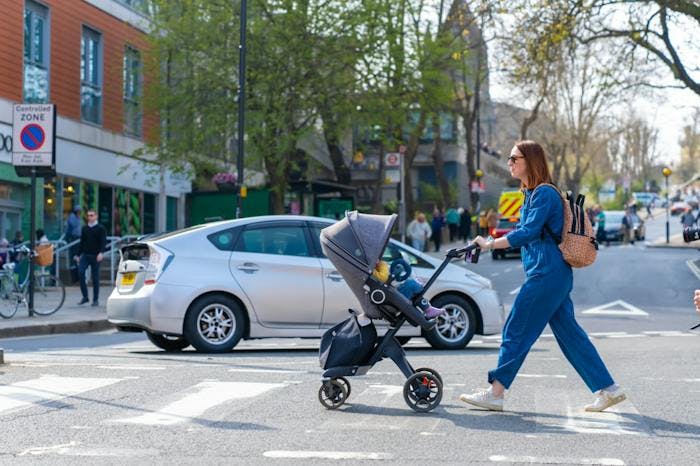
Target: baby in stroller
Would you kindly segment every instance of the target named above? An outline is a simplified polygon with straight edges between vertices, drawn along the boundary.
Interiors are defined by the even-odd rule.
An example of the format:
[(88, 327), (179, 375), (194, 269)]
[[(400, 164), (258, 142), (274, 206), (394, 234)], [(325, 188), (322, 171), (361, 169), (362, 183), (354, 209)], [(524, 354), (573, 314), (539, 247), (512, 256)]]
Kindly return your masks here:
[[(383, 283), (388, 283), (396, 287), (399, 292), (411, 301), (423, 290), (423, 285), (415, 279), (410, 277), (410, 266), (400, 258), (392, 262), (391, 266), (385, 261), (379, 260), (376, 265), (372, 274), (376, 279)], [(433, 319), (445, 313), (445, 309), (433, 307), (427, 299), (421, 298), (417, 305), (424, 313), (426, 319)]]

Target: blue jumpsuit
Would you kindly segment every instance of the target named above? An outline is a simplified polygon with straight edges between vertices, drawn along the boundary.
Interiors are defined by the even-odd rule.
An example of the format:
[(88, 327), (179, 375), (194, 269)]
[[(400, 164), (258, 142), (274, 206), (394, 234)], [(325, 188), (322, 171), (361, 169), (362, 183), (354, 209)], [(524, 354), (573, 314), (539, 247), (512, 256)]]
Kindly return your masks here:
[(614, 383), (602, 360), (585, 332), (575, 320), (573, 304), (570, 297), (573, 284), (573, 270), (564, 260), (557, 244), (544, 230), (545, 223), (555, 234), (560, 235), (563, 225), (563, 207), (560, 194), (551, 187), (543, 186), (535, 190), (526, 190), (519, 227), (507, 235), (510, 245), (515, 248), (521, 247), (523, 265), (526, 277), (504, 326), (497, 368), (488, 372), (489, 384), (496, 380), (509, 389), (528, 352), (548, 323), (564, 355), (582, 378), (590, 390), (595, 392)]

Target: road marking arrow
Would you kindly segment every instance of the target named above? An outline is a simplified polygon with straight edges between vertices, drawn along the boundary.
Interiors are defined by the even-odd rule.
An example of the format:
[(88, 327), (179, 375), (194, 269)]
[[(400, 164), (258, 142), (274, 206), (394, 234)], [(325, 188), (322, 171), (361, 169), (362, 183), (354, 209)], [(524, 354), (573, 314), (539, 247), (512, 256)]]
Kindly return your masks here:
[(582, 314), (607, 315), (639, 316), (648, 316), (648, 313), (622, 300), (618, 300), (613, 302), (605, 304), (583, 311)]

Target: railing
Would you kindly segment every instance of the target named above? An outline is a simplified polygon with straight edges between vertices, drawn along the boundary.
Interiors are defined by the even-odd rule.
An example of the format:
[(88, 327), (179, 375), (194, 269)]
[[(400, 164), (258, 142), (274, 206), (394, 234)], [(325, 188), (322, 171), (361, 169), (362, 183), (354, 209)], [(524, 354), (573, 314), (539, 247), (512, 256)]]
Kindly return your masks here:
[[(110, 267), (109, 272), (111, 285), (115, 282), (116, 269), (119, 260), (115, 261), (115, 256), (120, 253), (119, 249), (125, 243), (135, 240), (142, 235), (127, 235), (123, 236), (107, 236), (107, 245), (103, 257), (109, 255)], [(62, 257), (65, 257), (67, 268), (70, 268), (71, 261), (75, 260), (70, 255), (71, 249), (80, 243), (80, 238), (69, 243), (62, 239), (49, 242), (54, 245), (55, 265), (55, 274), (57, 279), (61, 269)], [(85, 274), (89, 277), (91, 275)]]

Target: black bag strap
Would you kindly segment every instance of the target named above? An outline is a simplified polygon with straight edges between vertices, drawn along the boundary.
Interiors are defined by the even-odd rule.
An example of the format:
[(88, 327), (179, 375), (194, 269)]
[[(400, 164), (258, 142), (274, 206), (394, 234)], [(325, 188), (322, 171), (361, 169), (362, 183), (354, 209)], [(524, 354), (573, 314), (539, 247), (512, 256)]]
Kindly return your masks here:
[[(545, 238), (545, 233), (546, 231), (549, 235), (557, 245), (562, 242), (562, 238), (554, 233), (549, 226), (545, 222), (543, 230), (541, 234), (541, 239)], [(528, 201), (528, 208), (533, 196), (535, 191), (542, 186), (548, 186), (554, 189), (559, 195), (562, 199), (563, 202), (567, 202), (563, 199), (561, 191), (554, 185), (548, 183), (544, 183), (537, 186), (533, 191)]]

